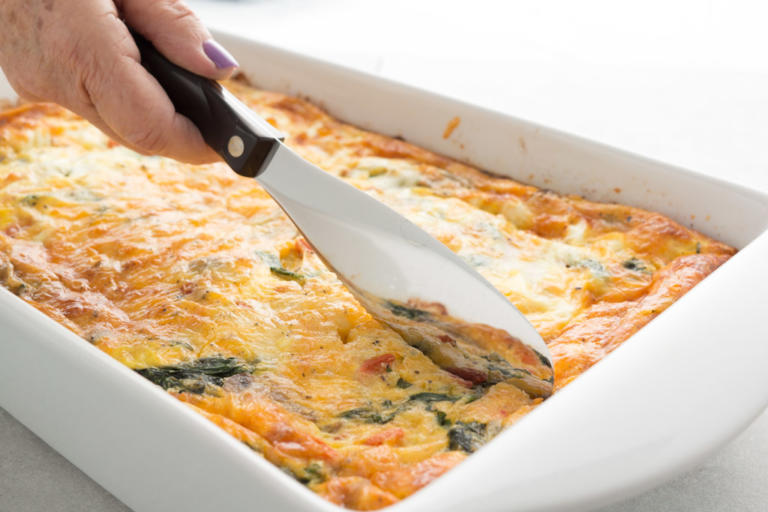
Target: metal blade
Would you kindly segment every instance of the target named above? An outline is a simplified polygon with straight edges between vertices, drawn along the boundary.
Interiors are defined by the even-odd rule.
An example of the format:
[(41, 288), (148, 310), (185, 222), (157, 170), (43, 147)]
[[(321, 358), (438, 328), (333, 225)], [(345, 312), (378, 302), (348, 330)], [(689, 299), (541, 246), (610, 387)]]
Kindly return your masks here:
[(533, 396), (548, 396), (552, 390), (552, 369), (548, 350), (540, 335), (507, 298), (443, 244), (396, 212), (363, 192), (307, 162), (281, 143), (266, 169), (257, 179), (285, 211), (327, 264), (371, 314), (397, 331), (407, 342), (423, 351), (439, 366), (474, 385), (488, 385), (508, 380)]

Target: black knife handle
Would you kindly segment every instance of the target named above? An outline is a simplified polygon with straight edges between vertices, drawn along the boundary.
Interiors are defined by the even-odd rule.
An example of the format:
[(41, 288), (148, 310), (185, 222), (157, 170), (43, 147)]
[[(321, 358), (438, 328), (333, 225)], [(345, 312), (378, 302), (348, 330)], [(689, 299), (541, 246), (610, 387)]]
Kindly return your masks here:
[(174, 64), (166, 58), (147, 40), (135, 31), (130, 30), (140, 52), (142, 65), (160, 83), (175, 107), (177, 112), (189, 118), (200, 131), (206, 143), (215, 151), (241, 176), (256, 177), (264, 170), (279, 145), (280, 135), (271, 125), (255, 114), (219, 84), (212, 80), (193, 73)]

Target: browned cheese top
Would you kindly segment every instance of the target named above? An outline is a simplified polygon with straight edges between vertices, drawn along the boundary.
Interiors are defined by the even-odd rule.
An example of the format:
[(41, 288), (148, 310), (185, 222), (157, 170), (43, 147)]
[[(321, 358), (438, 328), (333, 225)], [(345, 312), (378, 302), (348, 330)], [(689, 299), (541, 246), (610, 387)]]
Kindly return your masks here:
[[(380, 508), (404, 498), (444, 473), (540, 402), (506, 382), (483, 388), (443, 370), (385, 326), (374, 320), (329, 271), (268, 194), (254, 180), (239, 177), (223, 164), (193, 166), (158, 157), (141, 156), (113, 142), (87, 122), (55, 106), (32, 103), (4, 113), (0, 119), (0, 284), (90, 343), (156, 383), (330, 501), (360, 510)], [(554, 360), (556, 388), (560, 389), (633, 334), (736, 252), (661, 215), (626, 206), (594, 203), (575, 196), (566, 197), (491, 175), (403, 142), (340, 123), (306, 101), (230, 82), (226, 86), (287, 136), (286, 143), (311, 162), (381, 200), (438, 238), (487, 278), (525, 314), (547, 342)]]

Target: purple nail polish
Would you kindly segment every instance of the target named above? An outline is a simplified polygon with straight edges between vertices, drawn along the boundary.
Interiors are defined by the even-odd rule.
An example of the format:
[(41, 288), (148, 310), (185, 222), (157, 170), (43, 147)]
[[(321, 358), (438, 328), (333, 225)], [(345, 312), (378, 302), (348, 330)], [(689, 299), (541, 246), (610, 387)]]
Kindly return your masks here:
[(239, 64), (227, 50), (213, 39), (208, 39), (203, 44), (203, 48), (204, 52), (208, 57), (216, 66), (219, 69), (224, 69), (232, 67), (237, 67)]

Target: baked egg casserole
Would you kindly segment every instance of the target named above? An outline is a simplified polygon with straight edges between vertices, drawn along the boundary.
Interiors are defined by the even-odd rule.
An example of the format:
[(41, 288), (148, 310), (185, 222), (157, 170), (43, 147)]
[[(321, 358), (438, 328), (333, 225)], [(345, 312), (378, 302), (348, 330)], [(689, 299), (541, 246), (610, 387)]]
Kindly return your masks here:
[[(0, 113), (0, 283), (17, 296), (165, 390), (334, 504), (361, 510), (378, 509), (399, 501), (436, 479), (542, 402), (507, 382), (483, 386), (443, 370), (389, 328), (373, 319), (327, 268), (284, 213), (255, 180), (239, 177), (222, 163), (197, 167), (158, 157), (142, 156), (112, 141), (86, 121), (52, 104), (26, 104)], [(382, 201), (442, 241), (498, 288), (531, 322), (547, 343), (554, 361), (555, 389), (560, 389), (605, 356), (733, 255), (736, 250), (651, 211), (560, 195), (489, 174), (393, 138), (367, 132), (334, 119), (306, 101), (231, 81), (225, 86), (287, 136), (286, 144), (312, 163)]]

